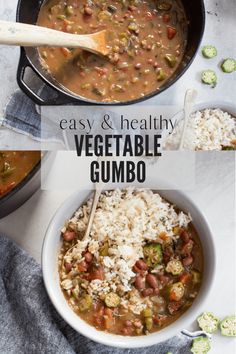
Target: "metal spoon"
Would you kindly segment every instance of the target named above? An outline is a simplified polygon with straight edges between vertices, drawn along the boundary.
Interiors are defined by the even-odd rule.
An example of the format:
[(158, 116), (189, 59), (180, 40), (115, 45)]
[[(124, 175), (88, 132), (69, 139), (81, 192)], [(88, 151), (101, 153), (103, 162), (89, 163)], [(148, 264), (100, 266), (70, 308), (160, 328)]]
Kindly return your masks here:
[(87, 240), (90, 234), (91, 229), (93, 222), (94, 217), (96, 210), (99, 199), (102, 191), (103, 183), (100, 182), (95, 184), (95, 189), (93, 198), (91, 211), (89, 216), (89, 220), (87, 226), (86, 231), (82, 240), (84, 241)]
[(193, 89), (190, 89), (186, 91), (184, 105), (184, 122), (181, 139), (180, 138), (179, 150), (183, 150), (184, 140), (185, 140), (186, 130), (189, 118), (192, 112), (195, 101), (197, 97), (197, 91)]
[(5, 21), (0, 21), (0, 44), (9, 45), (21, 46), (40, 47), (57, 47), (80, 48), (91, 52), (97, 54), (105, 56), (109, 54), (109, 49), (107, 35), (107, 31), (105, 30), (92, 34), (84, 35), (71, 34), (47, 28), (39, 26)]
[[(90, 234), (91, 229), (93, 222), (94, 217), (99, 199), (103, 188), (103, 183), (100, 182), (95, 184), (95, 189), (93, 197), (92, 206), (89, 217), (89, 219), (85, 233), (83, 237), (80, 241), (84, 241), (88, 239)], [(65, 260), (65, 256), (67, 256), (77, 245), (77, 243), (76, 243), (70, 248), (69, 248), (64, 256), (64, 260)], [(64, 265), (64, 261), (63, 262)]]

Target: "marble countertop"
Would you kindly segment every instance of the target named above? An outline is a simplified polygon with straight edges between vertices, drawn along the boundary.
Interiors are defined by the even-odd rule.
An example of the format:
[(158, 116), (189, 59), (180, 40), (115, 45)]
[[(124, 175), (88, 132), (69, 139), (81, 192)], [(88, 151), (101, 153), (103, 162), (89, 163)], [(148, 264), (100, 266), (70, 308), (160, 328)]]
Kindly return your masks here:
[[(197, 184), (195, 189), (188, 194), (203, 211), (211, 226), (215, 240), (217, 255), (217, 273), (208, 302), (206, 310), (212, 311), (222, 317), (234, 312), (236, 305), (236, 291), (235, 287), (236, 267), (235, 251), (236, 247), (235, 228), (235, 158), (233, 153), (199, 153), (197, 157)], [(223, 57), (236, 57), (236, 52), (233, 40), (236, 36), (235, 20), (236, 16), (236, 0), (205, 0), (207, 15), (207, 21), (203, 44), (212, 44), (216, 46), (219, 54), (217, 58), (207, 61), (199, 53), (191, 67), (178, 82), (167, 91), (150, 100), (150, 104), (178, 104), (182, 102), (186, 89), (192, 87), (199, 91), (198, 101), (214, 100), (235, 101), (235, 92), (232, 88), (236, 84), (235, 74), (225, 76), (217, 67)], [(49, 222), (55, 211), (71, 192), (67, 191), (38, 191), (31, 199), (15, 212), (0, 221), (0, 232), (10, 237), (40, 262), (41, 250), (44, 235)], [(16, 73), (20, 49), (11, 47), (1, 46), (0, 51), (0, 115), (2, 115), (5, 107), (11, 96), (17, 88)], [(35, 149), (40, 148), (40, 144), (26, 136), (4, 129), (0, 129), (0, 149), (9, 148)], [(226, 353), (230, 354), (235, 352), (236, 348), (235, 340), (222, 337), (216, 333), (213, 341), (211, 353), (216, 354)], [(219, 83), (215, 89), (200, 84), (200, 75), (201, 71), (209, 68), (216, 70), (219, 77)], [(0, 0), (0, 20), (15, 20), (16, 0), (5, 1)]]
[[(189, 196), (200, 208), (208, 221), (214, 236), (217, 256), (217, 268), (216, 277), (206, 305), (206, 310), (211, 311), (222, 317), (233, 313), (236, 306), (236, 291), (235, 287), (236, 267), (235, 248), (236, 250), (235, 225), (235, 158), (234, 153), (198, 153), (196, 160), (196, 185), (194, 190), (187, 192)], [(42, 242), (49, 222), (57, 209), (72, 192), (65, 191), (39, 191), (26, 203), (16, 211), (0, 221), (0, 234), (6, 234), (34, 257), (40, 263)], [(224, 353), (231, 354), (235, 352), (236, 347), (236, 343), (235, 339), (225, 338), (216, 333), (212, 345), (212, 354), (220, 354)]]
[[(206, 14), (206, 27), (202, 45), (211, 44), (216, 46), (218, 50), (218, 56), (210, 61), (203, 58), (200, 51), (191, 66), (179, 81), (166, 91), (150, 100), (149, 101), (150, 105), (182, 104), (186, 89), (193, 87), (199, 92), (198, 101), (215, 101), (219, 100), (230, 101), (234, 101), (235, 92), (232, 88), (236, 83), (236, 74), (228, 75), (223, 73), (219, 68), (219, 63), (226, 57), (236, 57), (236, 51), (233, 38), (236, 38), (236, 28), (235, 24), (236, 12), (236, 0), (205, 0)], [(2, 115), (4, 109), (12, 94), (17, 88), (16, 77), (16, 73), (19, 55), (19, 48), (0, 46), (0, 76), (1, 80), (0, 93), (0, 115)], [(4, 129), (0, 129), (1, 148), (12, 148), (14, 143), (14, 148), (19, 148), (24, 149), (25, 146), (30, 147), (35, 149), (40, 148), (40, 143), (32, 140), (28, 137)], [(15, 20), (15, 15), (17, 0), (12, 0), (6, 3), (6, 0), (0, 0), (0, 19), (5, 20)], [(201, 71), (207, 69), (212, 69), (217, 71), (218, 79), (217, 87), (213, 89), (205, 85), (201, 84)]]

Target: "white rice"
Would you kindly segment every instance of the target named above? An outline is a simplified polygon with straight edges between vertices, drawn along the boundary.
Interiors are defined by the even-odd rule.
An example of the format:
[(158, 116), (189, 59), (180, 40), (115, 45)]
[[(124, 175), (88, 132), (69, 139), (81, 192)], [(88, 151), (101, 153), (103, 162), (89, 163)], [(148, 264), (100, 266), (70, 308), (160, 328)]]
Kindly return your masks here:
[[(185, 139), (183, 147), (186, 150), (222, 150), (223, 147), (235, 146), (233, 142), (236, 142), (236, 118), (225, 112), (220, 109), (206, 109), (204, 110), (195, 112), (190, 117), (186, 131)], [(172, 134), (165, 141), (164, 149), (169, 150), (174, 150), (178, 148), (183, 128), (183, 119), (177, 125)]]
[[(149, 190), (129, 188), (125, 190), (116, 190), (102, 194), (96, 210), (94, 220), (89, 239), (88, 241), (78, 241), (76, 245), (69, 254), (65, 254), (64, 261), (69, 263), (76, 260), (78, 264), (83, 259), (82, 252), (88, 249), (94, 256), (98, 263), (102, 264), (105, 274), (105, 280), (93, 280), (88, 285), (87, 291), (94, 298), (104, 299), (105, 295), (110, 292), (118, 292), (122, 297), (122, 303), (125, 308), (129, 305), (129, 309), (136, 314), (140, 313), (147, 304), (147, 299), (140, 297), (139, 293), (135, 291), (132, 284), (136, 275), (132, 269), (137, 260), (143, 257), (143, 247), (147, 241), (155, 241), (163, 244), (160, 234), (165, 233), (170, 239), (176, 237), (173, 231), (173, 227), (186, 227), (191, 220), (190, 215), (175, 210), (174, 206), (165, 201), (160, 195)], [(91, 207), (91, 200), (78, 209), (69, 223), (74, 225), (76, 229), (85, 232)], [(107, 256), (100, 256), (99, 251), (104, 243), (108, 243), (109, 249)], [(70, 284), (64, 281), (67, 289), (70, 288)], [(65, 228), (61, 231), (65, 232)]]

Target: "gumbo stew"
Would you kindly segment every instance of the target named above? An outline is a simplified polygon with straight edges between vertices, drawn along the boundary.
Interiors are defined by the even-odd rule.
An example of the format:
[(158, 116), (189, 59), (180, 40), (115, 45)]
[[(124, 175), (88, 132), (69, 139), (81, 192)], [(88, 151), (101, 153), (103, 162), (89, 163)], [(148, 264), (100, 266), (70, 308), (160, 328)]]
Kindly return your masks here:
[(99, 102), (122, 102), (140, 98), (157, 90), (172, 76), (182, 59), (185, 48), (187, 35), (187, 22), (184, 10), (180, 0), (118, 0), (114, 1), (98, 0), (47, 0), (41, 8), (38, 19), (38, 25), (74, 34), (87, 34), (97, 32), (104, 29), (108, 30), (110, 55), (106, 59), (78, 49), (62, 48), (43, 48), (39, 50), (43, 65), (57, 81), (70, 91), (82, 97)]
[(37, 151), (0, 151), (0, 197), (7, 194), (23, 180), (39, 162), (41, 158), (41, 152)]
[(79, 208), (62, 230), (62, 246), (59, 258), (59, 269), (61, 286), (64, 294), (69, 304), (78, 315), (87, 322), (98, 329), (121, 335), (135, 336), (155, 332), (169, 325), (176, 320), (191, 306), (199, 291), (203, 272), (203, 255), (201, 243), (189, 216), (176, 209), (157, 194), (150, 191), (127, 189), (129, 190), (107, 192), (101, 196), (95, 215), (94, 221), (89, 240), (82, 240), (87, 224), (91, 206), (91, 201)]

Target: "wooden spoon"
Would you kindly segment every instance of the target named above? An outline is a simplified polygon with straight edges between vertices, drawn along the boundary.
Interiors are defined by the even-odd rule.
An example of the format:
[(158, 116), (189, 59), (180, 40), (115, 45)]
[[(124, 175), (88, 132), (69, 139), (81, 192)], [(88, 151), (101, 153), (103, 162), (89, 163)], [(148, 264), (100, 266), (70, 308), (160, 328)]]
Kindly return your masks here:
[(0, 44), (21, 46), (40, 47), (57, 47), (80, 48), (91, 52), (97, 54), (105, 56), (109, 54), (109, 47), (107, 41), (107, 31), (105, 30), (92, 34), (84, 35), (71, 34), (55, 30), (49, 29), (45, 27), (20, 23), (10, 22), (4, 21), (0, 21)]

